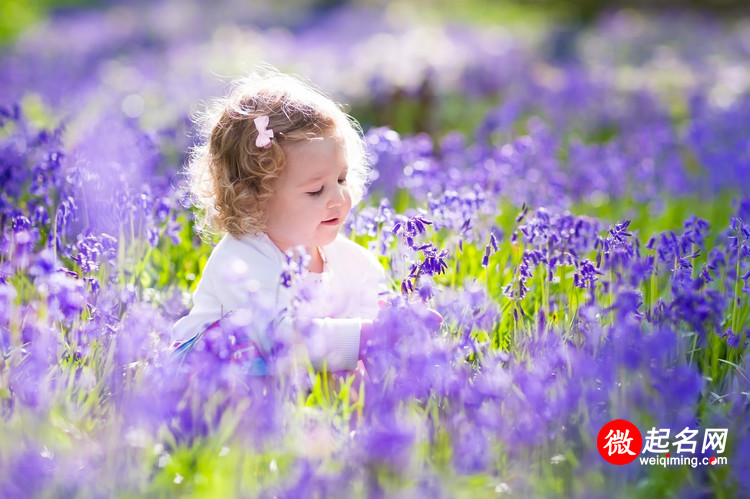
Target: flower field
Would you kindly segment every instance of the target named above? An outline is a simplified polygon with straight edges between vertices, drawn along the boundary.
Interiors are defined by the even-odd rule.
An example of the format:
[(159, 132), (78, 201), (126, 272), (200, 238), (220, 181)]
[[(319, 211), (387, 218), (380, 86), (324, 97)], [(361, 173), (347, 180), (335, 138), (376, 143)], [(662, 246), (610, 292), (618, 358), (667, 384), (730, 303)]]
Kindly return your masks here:
[[(659, 16), (624, 9), (571, 32), (545, 24), (451, 23), (396, 6), (379, 10), (363, 2), (336, 6), (225, 1), (209, 7), (162, 0), (58, 11), (0, 48), (0, 496), (5, 497), (256, 497), (738, 497), (750, 483), (750, 17), (719, 21), (695, 15)], [(204, 338), (180, 361), (171, 350), (170, 327), (189, 310), (190, 297), (218, 235), (198, 233), (182, 167), (195, 138), (191, 117), (206, 99), (224, 92), (226, 82), (262, 62), (303, 75), (342, 102), (362, 125), (374, 174), (366, 198), (349, 216), (344, 232), (380, 257), (393, 290), (375, 324), (378, 335), (367, 351), (367, 376), (312, 371), (296, 344), (274, 343), (266, 376), (248, 376), (242, 346), (248, 327), (273, 321), (261, 297)], [(726, 457), (725, 464), (701, 466), (612, 465), (604, 459), (596, 440), (604, 424), (627, 419), (645, 435), (651, 429), (669, 430), (672, 447), (682, 430), (727, 429), (726, 447), (717, 453), (698, 446), (692, 457)], [(444, 321), (437, 330), (421, 303), (440, 312)]]

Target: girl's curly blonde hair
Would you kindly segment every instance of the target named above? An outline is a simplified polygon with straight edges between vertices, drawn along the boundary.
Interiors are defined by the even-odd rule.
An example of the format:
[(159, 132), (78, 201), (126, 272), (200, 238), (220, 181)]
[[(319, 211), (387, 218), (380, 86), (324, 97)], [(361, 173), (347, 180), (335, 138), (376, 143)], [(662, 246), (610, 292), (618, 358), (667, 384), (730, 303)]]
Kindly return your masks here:
[[(203, 211), (197, 222), (198, 230), (211, 229), (238, 237), (258, 234), (266, 230), (267, 215), (266, 206), (284, 169), (286, 160), (285, 147), (316, 137), (335, 135), (342, 139), (348, 164), (347, 183), (350, 189), (353, 205), (362, 199), (370, 171), (366, 159), (365, 144), (358, 124), (327, 96), (298, 79), (264, 67), (245, 77), (233, 81), (228, 96), (211, 101), (196, 119), (200, 144), (191, 149), (187, 167), (190, 189), (194, 201)], [(256, 147), (258, 132), (253, 120), (264, 115), (269, 117), (268, 129), (275, 133), (269, 148)]]

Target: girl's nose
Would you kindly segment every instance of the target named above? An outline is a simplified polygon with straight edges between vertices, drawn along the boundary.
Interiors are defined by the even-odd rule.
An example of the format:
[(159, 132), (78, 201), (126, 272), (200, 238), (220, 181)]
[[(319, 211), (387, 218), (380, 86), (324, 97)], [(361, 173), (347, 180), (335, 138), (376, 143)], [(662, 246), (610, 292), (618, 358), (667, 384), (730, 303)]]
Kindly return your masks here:
[(338, 185), (329, 199), (328, 203), (328, 207), (333, 208), (342, 205), (345, 201), (346, 196), (345, 191), (348, 188), (344, 185)]

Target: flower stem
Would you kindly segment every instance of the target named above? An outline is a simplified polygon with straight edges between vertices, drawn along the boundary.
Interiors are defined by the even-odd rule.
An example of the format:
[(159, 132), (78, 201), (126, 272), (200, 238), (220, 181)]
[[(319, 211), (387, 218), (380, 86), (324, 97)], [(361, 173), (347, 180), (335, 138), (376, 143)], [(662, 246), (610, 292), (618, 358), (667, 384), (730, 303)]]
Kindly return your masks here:
[(739, 294), (740, 270), (740, 252), (741, 244), (738, 237), (738, 242), (736, 256), (735, 278), (733, 298), (733, 306), (731, 320), (732, 331), (737, 335), (737, 327)]

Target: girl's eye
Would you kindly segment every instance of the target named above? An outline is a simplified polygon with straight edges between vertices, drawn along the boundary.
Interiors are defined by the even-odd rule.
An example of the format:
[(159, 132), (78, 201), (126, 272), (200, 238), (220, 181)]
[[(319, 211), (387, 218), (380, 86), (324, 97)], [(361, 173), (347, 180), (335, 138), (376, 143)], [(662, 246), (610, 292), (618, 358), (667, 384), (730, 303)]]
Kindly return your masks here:
[(346, 184), (346, 177), (338, 179), (338, 183), (344, 185), (342, 184)]
[(313, 197), (315, 197), (321, 195), (323, 191), (323, 187), (320, 188), (320, 189), (314, 192), (308, 192), (307, 194)]

